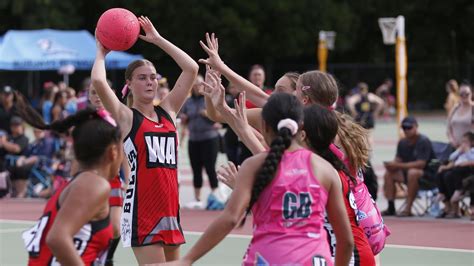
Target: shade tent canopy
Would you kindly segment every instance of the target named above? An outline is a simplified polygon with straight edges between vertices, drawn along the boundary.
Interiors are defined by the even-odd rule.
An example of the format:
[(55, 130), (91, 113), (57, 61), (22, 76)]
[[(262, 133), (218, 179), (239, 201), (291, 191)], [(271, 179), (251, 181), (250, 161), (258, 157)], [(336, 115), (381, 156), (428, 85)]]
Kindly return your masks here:
[[(25, 70), (29, 71), (52, 70), (57, 70), (61, 67), (67, 65), (72, 65), (77, 70), (91, 70), (96, 54), (96, 42), (94, 36), (86, 30), (72, 31), (44, 29), (42, 30), (9, 30), (4, 36), (0, 36), (0, 69), (5, 70)], [(112, 51), (106, 58), (106, 67), (109, 69), (124, 69), (131, 61), (143, 58), (141, 55), (135, 55), (123, 52)]]

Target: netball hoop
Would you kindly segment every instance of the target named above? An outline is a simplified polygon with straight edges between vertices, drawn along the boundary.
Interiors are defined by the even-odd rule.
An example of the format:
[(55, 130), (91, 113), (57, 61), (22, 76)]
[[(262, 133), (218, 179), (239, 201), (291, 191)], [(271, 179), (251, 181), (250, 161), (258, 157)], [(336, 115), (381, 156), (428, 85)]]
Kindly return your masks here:
[(395, 18), (379, 18), (378, 23), (383, 35), (383, 40), (384, 44), (388, 45), (392, 45), (395, 44), (396, 40), (397, 26), (397, 19)]
[(320, 40), (324, 40), (326, 43), (327, 48), (330, 50), (334, 50), (335, 46), (335, 44), (336, 32), (332, 31), (321, 31), (320, 30), (319, 35)]
[(320, 31), (319, 34), (319, 39), (317, 49), (317, 57), (319, 64), (319, 70), (323, 72), (327, 72), (327, 64), (328, 50), (333, 50), (335, 46), (335, 42), (336, 32), (332, 31)]
[(407, 97), (408, 93), (407, 82), (407, 53), (405, 35), (405, 20), (403, 16), (399, 16), (395, 18), (379, 18), (378, 22), (383, 35), (383, 40), (384, 44), (389, 45), (395, 44), (395, 59), (397, 98), (397, 119), (399, 127), (399, 136), (403, 137), (403, 132), (400, 128), (400, 123), (404, 117), (408, 116), (407, 103)]

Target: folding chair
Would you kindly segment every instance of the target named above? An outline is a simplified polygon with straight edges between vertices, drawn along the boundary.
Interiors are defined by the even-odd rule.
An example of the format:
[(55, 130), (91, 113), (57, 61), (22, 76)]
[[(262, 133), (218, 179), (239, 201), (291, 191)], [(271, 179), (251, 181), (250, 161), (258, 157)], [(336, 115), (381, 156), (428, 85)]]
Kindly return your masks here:
[(28, 195), (32, 197), (38, 197), (39, 192), (40, 192), (44, 189), (52, 187), (51, 177), (54, 171), (51, 167), (51, 159), (44, 157), (39, 157), (39, 161), (34, 165), (30, 171), (29, 178), (28, 191)]
[(470, 195), (469, 193), (465, 193), (462, 200), (459, 201), (459, 209), (461, 213), (461, 215), (470, 217), (472, 215), (470, 206), (469, 201)]
[(471, 193), (474, 193), (474, 175), (471, 175), (463, 181), (463, 188), (465, 192), (463, 196), (462, 200), (459, 201), (459, 207), (462, 215), (464, 216), (468, 216), (472, 217), (473, 213), (471, 211), (471, 207), (469, 203), (469, 201), (473, 201), (474, 199), (474, 198), (471, 197)]
[[(435, 216), (440, 212), (439, 202), (435, 201), (439, 192), (438, 185), (434, 177), (428, 178), (423, 177), (419, 179), (419, 189), (417, 193), (417, 197), (413, 203), (412, 208), (413, 213), (419, 216), (430, 214), (431, 216)], [(436, 158), (428, 162), (428, 167), (433, 174), (435, 174), (440, 165), (448, 161), (449, 157), (453, 150), (450, 144), (442, 142), (436, 141), (432, 141), (432, 147)], [(402, 205), (398, 209), (398, 211), (403, 210), (407, 203), (406, 198)], [(406, 189), (406, 185), (404, 188)]]
[[(28, 176), (27, 195), (30, 197), (37, 197), (39, 192), (44, 189), (51, 187), (51, 175), (53, 171), (49, 165), (51, 161), (48, 157), (39, 157), (38, 161), (30, 170)], [(6, 168), (10, 170), (16, 167), (17, 160), (21, 156), (11, 155), (6, 155), (5, 160)]]
[(438, 141), (432, 141), (432, 147), (435, 154), (436, 159), (429, 163), (436, 163), (439, 165), (438, 166), (446, 163), (449, 159), (450, 153), (454, 152), (454, 148), (448, 143), (446, 143)]
[[(412, 213), (417, 216), (421, 216), (428, 215), (436, 216), (439, 209), (439, 203), (435, 201), (439, 192), (437, 185), (430, 182), (426, 179), (420, 177), (419, 184), (420, 186), (415, 199), (412, 205)], [(401, 188), (404, 194), (404, 200), (401, 206), (398, 207), (397, 212), (399, 213), (405, 209), (407, 202), (406, 196), (407, 194), (407, 186), (404, 184), (400, 184), (399, 188)]]

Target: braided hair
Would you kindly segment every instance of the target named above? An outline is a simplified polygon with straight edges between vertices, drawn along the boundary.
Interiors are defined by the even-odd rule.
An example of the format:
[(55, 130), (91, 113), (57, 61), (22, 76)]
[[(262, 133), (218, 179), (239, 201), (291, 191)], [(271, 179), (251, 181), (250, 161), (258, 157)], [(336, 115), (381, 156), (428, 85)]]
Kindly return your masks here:
[[(262, 117), (266, 124), (276, 135), (270, 145), (270, 149), (262, 165), (258, 171), (252, 188), (250, 203), (247, 209), (246, 215), (248, 214), (255, 203), (266, 186), (272, 182), (282, 157), (285, 151), (290, 146), (294, 134), (289, 127), (282, 127), (278, 129), (278, 123), (284, 119), (290, 119), (299, 124), (302, 122), (303, 116), (303, 108), (301, 104), (295, 96), (285, 93), (273, 93), (270, 97), (262, 110)], [(242, 223), (242, 226), (245, 222), (245, 218)]]
[(350, 179), (356, 185), (356, 180), (350, 173), (345, 164), (328, 148), (334, 140), (339, 130), (338, 121), (335, 112), (328, 109), (317, 104), (306, 107), (304, 110), (304, 128), (306, 135), (307, 142), (310, 148), (319, 155), (326, 160), (338, 171), (343, 171)]
[(50, 124), (46, 124), (40, 114), (30, 105), (22, 94), (16, 92), (15, 94), (17, 101), (18, 113), (27, 123), (36, 128), (44, 130), (51, 130), (58, 133), (67, 133), (70, 128), (75, 127), (72, 131), (73, 143), (73, 147), (76, 159), (82, 164), (86, 166), (91, 166), (98, 162), (110, 144), (115, 143), (120, 143), (121, 139), (121, 132), (119, 127), (105, 120), (97, 110), (92, 108), (88, 108), (79, 111), (75, 114), (68, 117), (62, 120), (57, 120)]

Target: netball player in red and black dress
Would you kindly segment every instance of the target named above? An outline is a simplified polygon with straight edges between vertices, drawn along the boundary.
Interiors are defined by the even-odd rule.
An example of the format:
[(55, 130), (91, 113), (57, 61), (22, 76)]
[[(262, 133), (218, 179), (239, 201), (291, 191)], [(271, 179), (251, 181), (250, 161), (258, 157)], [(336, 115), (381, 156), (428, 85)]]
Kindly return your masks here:
[(160, 102), (159, 106), (153, 106), (153, 100), (157, 91), (158, 83), (156, 69), (149, 60), (138, 60), (131, 63), (125, 72), (126, 84), (133, 97), (132, 108), (128, 108), (120, 102), (106, 82), (105, 57), (108, 52), (98, 41), (97, 53), (91, 76), (94, 88), (96, 89), (105, 108), (111, 112), (121, 126), (125, 152), (130, 166), (130, 175), (128, 187), (125, 196), (121, 221), (121, 235), (124, 246), (131, 246), (139, 264), (156, 263), (178, 259), (179, 255), (179, 246), (185, 242), (179, 221), (179, 205), (177, 171), (177, 136), (175, 124), (176, 116), (183, 104), (192, 87), (198, 71), (198, 64), (183, 51), (165, 39), (158, 33), (149, 19), (145, 17), (140, 17), (139, 22), (146, 35), (140, 35), (141, 39), (156, 45), (173, 58), (182, 70), (182, 72), (170, 94)]
[(18, 94), (17, 95), (17, 102), (22, 117), (31, 125), (40, 129), (52, 130), (59, 133), (66, 132), (69, 128), (74, 127), (72, 132), (74, 153), (80, 169), (73, 179), (62, 187), (51, 197), (46, 205), (42, 216), (34, 227), (24, 232), (23, 237), (29, 256), (28, 265), (92, 265), (97, 259), (105, 257), (112, 235), (112, 227), (109, 220), (109, 199), (110, 189), (109, 181), (117, 174), (123, 155), (121, 144), (121, 132), (114, 120), (105, 110), (99, 111), (89, 108), (81, 111), (63, 120), (56, 121), (50, 125), (46, 125), (39, 114)]
[[(124, 182), (122, 182), (121, 178), (118, 173), (110, 182), (111, 190), (109, 198), (110, 214), (110, 220), (112, 225), (113, 231), (113, 239), (109, 247), (107, 254), (105, 266), (113, 266), (113, 257), (117, 246), (120, 241), (121, 226), (120, 223), (124, 196), (123, 195)], [(104, 108), (95, 88), (91, 85), (88, 89), (88, 98), (91, 105), (95, 108), (99, 110)], [(128, 174), (128, 165), (126, 165), (126, 160), (123, 160), (120, 174)], [(127, 175), (125, 179), (129, 177)]]

